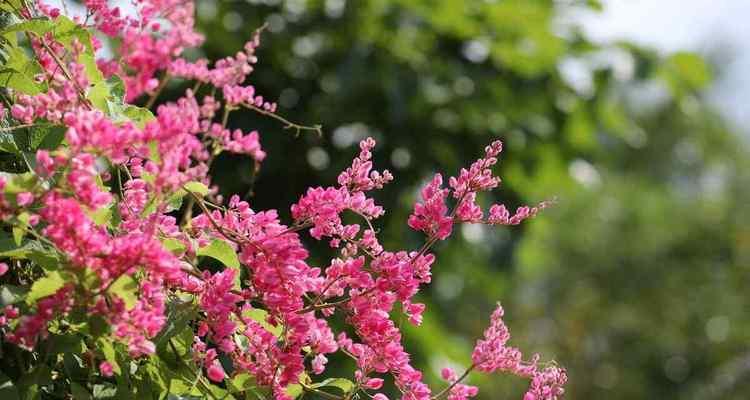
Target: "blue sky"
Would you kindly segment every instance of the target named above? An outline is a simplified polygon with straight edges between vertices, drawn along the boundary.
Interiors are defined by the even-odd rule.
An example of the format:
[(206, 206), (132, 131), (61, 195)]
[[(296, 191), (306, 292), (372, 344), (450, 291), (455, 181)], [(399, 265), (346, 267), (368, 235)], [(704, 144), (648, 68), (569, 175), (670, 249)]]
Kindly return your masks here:
[(604, 13), (583, 15), (584, 27), (589, 36), (595, 41), (609, 41), (617, 39), (626, 39), (667, 52), (682, 50), (696, 51), (714, 60), (716, 55), (721, 54), (719, 67), (724, 73), (715, 83), (710, 96), (715, 105), (742, 130), (746, 137), (750, 137), (750, 93), (750, 0), (606, 0)]

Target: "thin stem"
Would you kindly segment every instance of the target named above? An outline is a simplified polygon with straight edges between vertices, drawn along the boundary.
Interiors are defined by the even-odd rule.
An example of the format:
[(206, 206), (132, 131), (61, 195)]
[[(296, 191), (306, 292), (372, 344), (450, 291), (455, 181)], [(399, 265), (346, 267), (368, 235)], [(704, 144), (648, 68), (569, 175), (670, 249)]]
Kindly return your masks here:
[(0, 128), (0, 132), (11, 132), (20, 129), (28, 128), (33, 127), (39, 125), (37, 124), (31, 123), (29, 124), (24, 124), (8, 127)]
[(476, 364), (472, 364), (459, 378), (441, 391), (435, 395), (431, 397), (432, 400), (436, 400), (440, 398), (442, 396), (447, 393), (455, 386), (463, 381), (476, 366)]
[(312, 126), (306, 126), (294, 123), (281, 116), (277, 114), (263, 109), (252, 104), (246, 103), (241, 104), (249, 109), (282, 122), (285, 126), (284, 125), (284, 129), (296, 129), (296, 135), (299, 135), (301, 131), (307, 130), (316, 132), (319, 137), (322, 137), (322, 125), (317, 124)]
[(166, 86), (170, 80), (170, 75), (166, 74), (162, 79), (158, 86), (154, 92), (149, 98), (145, 104), (144, 108), (150, 109), (154, 104), (158, 97)]
[(228, 121), (229, 113), (235, 109), (231, 107), (227, 105), (226, 105), (223, 112), (221, 124), (222, 128), (226, 128)]
[(210, 397), (215, 400), (218, 400), (216, 396), (212, 392), (210, 387), (204, 382), (202, 378), (202, 374), (194, 370), (191, 366), (187, 364), (184, 360), (179, 354), (171, 338), (168, 342), (171, 349), (174, 353), (176, 358), (179, 362), (181, 364), (196, 375), (196, 380), (193, 384), (194, 387), (195, 383), (200, 383), (207, 392)]
[(213, 227), (223, 236), (227, 239), (239, 245), (244, 245), (248, 244), (252, 246), (257, 250), (261, 252), (265, 251), (258, 245), (239, 233), (225, 228), (219, 225), (217, 221), (213, 217), (209, 209), (204, 205), (204, 200), (195, 193), (189, 190), (183, 185), (183, 189), (194, 198), (196, 203), (201, 209), (206, 216)]
[(183, 186), (183, 190), (185, 190), (194, 199), (196, 203), (201, 209), (206, 216), (213, 227), (227, 239), (238, 244), (244, 244), (244, 242), (235, 237), (222, 227), (218, 223), (213, 217), (207, 207), (203, 204), (203, 200), (195, 193), (189, 190)]
[(39, 42), (45, 49), (53, 59), (66, 77), (76, 88), (78, 92), (78, 95), (81, 100), (82, 104), (86, 106), (88, 109), (92, 109), (92, 106), (88, 99), (85, 96), (85, 91), (79, 85), (67, 68), (64, 63), (52, 49), (46, 43), (43, 38), (39, 37)]

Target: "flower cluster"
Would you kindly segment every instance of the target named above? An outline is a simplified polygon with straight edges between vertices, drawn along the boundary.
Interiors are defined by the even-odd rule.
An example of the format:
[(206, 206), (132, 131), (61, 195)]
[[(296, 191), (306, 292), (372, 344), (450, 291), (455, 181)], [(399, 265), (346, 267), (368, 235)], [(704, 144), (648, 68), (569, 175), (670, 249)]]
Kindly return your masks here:
[(521, 351), (513, 347), (505, 346), (510, 338), (510, 333), (502, 318), (505, 311), (499, 304), (491, 316), (490, 326), (485, 330), (483, 339), (478, 340), (472, 354), (473, 364), (477, 370), (487, 373), (498, 371), (511, 373), (522, 377), (531, 378), (530, 387), (523, 400), (555, 400), (564, 394), (563, 386), (567, 380), (567, 376), (565, 370), (553, 365), (539, 369), (539, 355), (534, 355), (530, 361), (524, 361)]
[[(475, 346), (469, 371), (459, 378), (451, 369), (442, 373), (449, 386), (435, 395), (406, 350), (398, 321), (401, 317), (418, 326), (427, 307), (414, 297), (432, 278), (431, 269), (437, 260), (431, 246), (450, 236), (456, 223), (515, 225), (547, 206), (522, 207), (511, 216), (504, 205), (492, 205), (486, 219), (476, 196), (501, 184), (491, 171), (503, 147), (498, 140), (486, 148), (484, 156), (444, 184), (439, 173), (424, 187), (407, 224), (428, 237), (418, 249), (385, 249), (379, 239), (375, 221), (386, 212), (371, 196), (394, 178), (387, 170), (374, 170), (371, 154), (377, 143), (370, 137), (360, 142), (358, 155), (338, 177), (336, 186), (309, 188), (291, 208), (292, 222), (284, 223), (276, 210), (256, 210), (235, 194), (225, 201), (213, 186), (208, 172), (214, 158), (224, 151), (251, 156), (257, 165), (267, 157), (260, 132), (227, 129), (229, 114), (241, 107), (282, 120), (288, 127), (301, 128), (275, 114), (277, 108), (245, 83), (257, 62), (255, 52), (260, 42), (260, 29), (236, 55), (211, 64), (205, 59), (190, 61), (181, 56), (186, 48), (200, 45), (203, 37), (194, 31), (193, 2), (182, 0), (137, 0), (135, 15), (129, 15), (101, 0), (85, 0), (88, 18), (67, 19), (83, 32), (97, 31), (120, 42), (111, 59), (101, 55), (92, 73), (94, 52), (101, 47), (95, 37), (80, 35), (70, 41), (50, 34), (31, 35), (31, 51), (42, 68), (34, 79), (45, 87), (41, 93), (27, 93), (11, 88), (13, 104), (9, 111), (16, 124), (51, 125), (65, 129), (64, 142), (38, 151), (26, 174), (0, 176), (0, 220), (12, 229), (19, 248), (33, 250), (9, 256), (21, 260), (14, 264), (0, 263), (0, 277), (26, 266), (38, 280), (24, 306), (9, 305), (0, 312), (1, 339), (31, 351), (72, 314), (88, 316), (78, 334), (118, 346), (118, 357), (92, 347), (89, 356), (99, 379), (124, 385), (118, 359), (141, 359), (144, 364), (128, 364), (131, 371), (163, 356), (159, 346), (169, 348), (206, 388), (235, 388), (233, 379), (245, 374), (279, 400), (291, 399), (294, 387), (328, 396), (310, 377), (325, 373), (331, 354), (342, 353), (356, 362), (344, 400), (362, 390), (376, 400), (388, 400), (382, 389), (389, 378), (407, 400), (431, 400), (446, 394), (450, 400), (462, 400), (477, 395), (478, 389), (462, 382), (470, 370), (506, 372), (532, 380), (525, 400), (554, 400), (562, 396), (566, 373), (555, 365), (541, 366), (537, 355), (524, 362), (520, 350), (505, 346), (510, 337), (499, 306), (483, 338)], [(169, 79), (193, 80), (196, 84), (178, 99), (152, 107)], [(312, 264), (303, 236), (327, 241), (333, 253), (321, 266)], [(61, 11), (38, 0), (36, 8), (19, 10), (18, 18), (62, 21)], [(104, 322), (104, 328), (92, 329), (94, 318)], [(118, 80), (124, 82), (125, 94), (115, 91)], [(175, 336), (181, 340), (182, 354), (175, 344)], [(79, 329), (80, 325), (65, 324), (65, 329)], [(144, 94), (146, 109), (137, 106)], [(346, 330), (332, 321), (344, 321)]]

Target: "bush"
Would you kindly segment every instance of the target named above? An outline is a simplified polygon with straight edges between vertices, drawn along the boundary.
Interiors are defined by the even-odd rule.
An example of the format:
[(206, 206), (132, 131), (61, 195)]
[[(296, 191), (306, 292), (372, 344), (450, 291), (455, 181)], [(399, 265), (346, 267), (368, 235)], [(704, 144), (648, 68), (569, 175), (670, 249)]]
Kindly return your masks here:
[[(227, 129), (232, 111), (245, 108), (277, 120), (294, 133), (321, 133), (321, 127), (297, 124), (276, 113), (276, 105), (260, 96), (246, 81), (255, 66), (262, 27), (236, 55), (214, 62), (187, 59), (185, 49), (199, 46), (204, 38), (194, 31), (193, 4), (182, 0), (139, 1), (134, 13), (125, 13), (100, 1), (86, 1), (86, 14), (72, 19), (42, 2), (32, 7), (22, 0), (2, 2), (2, 118), (3, 175), (0, 179), (1, 258), (0, 327), (2, 350), (0, 395), (4, 398), (294, 398), (306, 394), (335, 400), (366, 396), (382, 400), (395, 388), (405, 399), (466, 398), (476, 395), (477, 388), (462, 383), (470, 371), (505, 372), (531, 380), (525, 400), (559, 398), (567, 378), (564, 369), (506, 345), (510, 337), (499, 305), (471, 355), (472, 363), (461, 376), (447, 368), (442, 371), (447, 387), (433, 393), (422, 380), (422, 373), (411, 365), (397, 322), (403, 317), (419, 326), (426, 306), (411, 301), (420, 288), (431, 281), (432, 245), (449, 237), (455, 224), (516, 225), (548, 205), (518, 208), (513, 214), (497, 203), (484, 214), (475, 197), (500, 185), (491, 170), (503, 148), (499, 140), (488, 145), (482, 157), (444, 184), (438, 173), (422, 191), (407, 224), (425, 235), (424, 245), (415, 250), (385, 250), (380, 244), (376, 221), (385, 211), (369, 196), (394, 178), (388, 171), (375, 171), (371, 158), (376, 144), (370, 137), (360, 143), (360, 151), (334, 186), (309, 188), (291, 208), (292, 221), (283, 224), (275, 210), (256, 211), (238, 194), (225, 201), (207, 174), (215, 157), (225, 152), (252, 157), (257, 174), (266, 155), (258, 132)], [(330, 259), (320, 267), (309, 265), (305, 237), (331, 245)], [(338, 355), (352, 358), (356, 364), (347, 378), (314, 378), (325, 373), (329, 357), (348, 366)], [(160, 92), (172, 79), (190, 85), (179, 99), (157, 105)], [(113, 49), (107, 52), (99, 38), (107, 38)], [(383, 386), (389, 374), (394, 388)]]

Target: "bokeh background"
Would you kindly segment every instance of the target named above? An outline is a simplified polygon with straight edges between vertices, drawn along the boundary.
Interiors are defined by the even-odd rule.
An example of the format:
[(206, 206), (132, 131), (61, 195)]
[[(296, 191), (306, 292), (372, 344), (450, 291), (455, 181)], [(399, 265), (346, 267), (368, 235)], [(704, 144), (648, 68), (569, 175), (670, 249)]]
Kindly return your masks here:
[[(198, 23), (208, 40), (200, 55), (214, 59), (237, 51), (259, 25), (268, 24), (252, 81), (260, 92), (280, 103), (279, 113), (301, 123), (324, 125), (324, 136), (294, 135), (273, 120), (248, 112), (232, 114), (231, 127), (257, 128), (270, 155), (257, 175), (247, 159), (221, 157), (211, 172), (228, 193), (247, 193), (254, 184), (251, 202), (256, 209), (279, 208), (284, 216), (307, 186), (330, 185), (356, 153), (356, 142), (367, 136), (377, 137), (376, 164), (393, 172), (397, 179), (375, 197), (389, 212), (378, 224), (390, 249), (419, 247), (422, 237), (408, 229), (405, 222), (420, 187), (436, 170), (451, 174), (478, 157), (486, 144), (499, 137), (506, 147), (497, 170), (504, 179), (501, 189), (482, 199), (487, 204), (500, 200), (514, 206), (557, 197), (557, 204), (529, 223), (509, 228), (461, 227), (452, 241), (438, 245), (433, 284), (420, 295), (428, 308), (422, 328), (404, 328), (417, 363), (437, 386), (440, 366), (467, 367), (471, 350), (497, 300), (504, 304), (514, 346), (553, 358), (570, 371), (569, 399), (747, 399), (750, 388), (750, 178), (746, 106), (750, 91), (746, 78), (748, 50), (745, 1), (686, 1), (418, 0), (273, 0), (226, 1), (198, 0)], [(470, 383), (481, 385), (480, 399), (521, 399), (524, 383), (512, 377), (471, 375)], [(318, 245), (313, 263), (331, 251)]]

